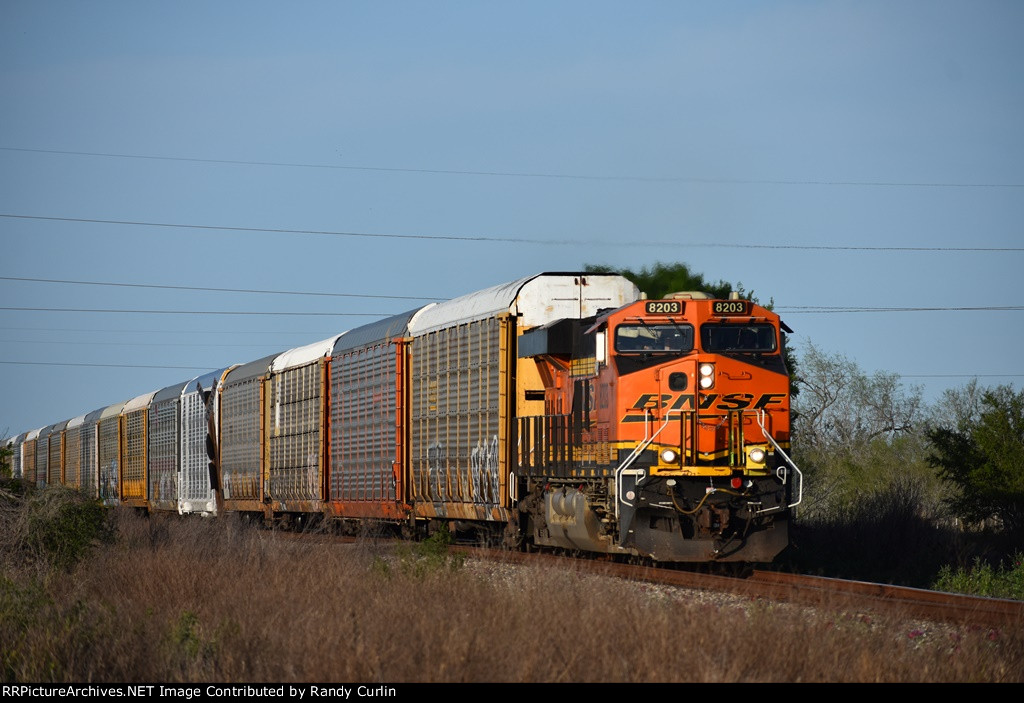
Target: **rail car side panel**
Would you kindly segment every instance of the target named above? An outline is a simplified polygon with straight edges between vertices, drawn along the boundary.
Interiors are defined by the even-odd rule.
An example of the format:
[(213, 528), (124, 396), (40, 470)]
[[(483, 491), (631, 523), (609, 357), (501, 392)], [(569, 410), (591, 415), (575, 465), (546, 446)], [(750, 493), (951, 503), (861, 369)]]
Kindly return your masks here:
[(126, 412), (122, 418), (122, 454), (121, 499), (123, 503), (137, 507), (144, 507), (146, 503), (147, 419), (148, 409), (144, 407), (139, 409)]
[[(215, 513), (217, 509), (216, 494), (211, 481), (210, 450), (216, 452), (218, 446), (219, 424), (215, 421), (219, 416), (220, 397), (217, 393), (218, 385), (229, 370), (221, 370), (190, 382), (183, 388), (180, 400), (180, 429), (178, 438), (180, 456), (179, 493), (179, 513), (199, 512), (204, 513)], [(200, 390), (208, 385), (213, 396), (210, 400), (209, 412)], [(207, 415), (212, 412), (212, 419)]]
[(49, 475), (48, 471), (49, 457), (49, 436), (50, 428), (46, 428), (40, 434), (35, 446), (35, 467), (36, 487), (41, 488), (46, 486)]
[(323, 358), (314, 362), (273, 373), (264, 385), (266, 398), (264, 427), (267, 433), (269, 486), (268, 495), (274, 511), (319, 511), (323, 498), (323, 444), (324, 390), (328, 365)]
[(398, 355), (395, 343), (389, 341), (354, 349), (334, 356), (331, 363), (330, 460), (330, 497), (333, 514), (341, 516), (368, 516), (397, 518), (403, 515), (397, 503), (399, 499), (400, 479), (395, 470), (397, 447), (396, 423), (398, 419), (396, 384), (398, 372), (396, 359)]
[(49, 440), (47, 471), (47, 483), (50, 485), (61, 485), (63, 481), (63, 428), (66, 424), (66, 422), (55, 427), (50, 435)]
[(80, 422), (73, 425), (70, 422), (64, 434), (64, 484), (75, 489), (81, 489), (81, 477), (82, 459), (81, 446), (82, 426)]
[(225, 385), (221, 401), (222, 452), (221, 456), (222, 486), (226, 509), (262, 510), (261, 472), (262, 468), (261, 458), (262, 448), (260, 428), (262, 378), (255, 377), (239, 382)]
[(154, 402), (149, 410), (148, 448), (149, 463), (147, 481), (148, 487), (149, 507), (154, 510), (177, 511), (178, 507), (179, 427), (179, 398), (175, 397)]
[(98, 423), (98, 453), (99, 475), (98, 487), (99, 497), (105, 504), (117, 504), (119, 500), (119, 492), (120, 432), (119, 428), (120, 416), (102, 418)]
[(30, 484), (34, 484), (36, 480), (36, 452), (38, 439), (29, 439), (24, 442), (22, 449), (22, 470), (23, 480)]
[(507, 378), (508, 346), (503, 336), (508, 324), (507, 316), (502, 319), (491, 317), (430, 332), (413, 340), (411, 347), (411, 399), (410, 456), (411, 489), (417, 516), (481, 520), (507, 520), (507, 502), (503, 500), (507, 462), (501, 447), (507, 436), (508, 411), (502, 379)]
[(80, 445), (81, 457), (81, 491), (86, 495), (92, 498), (98, 497), (98, 429), (97, 424), (101, 411), (97, 410), (87, 414), (81, 428), (81, 441)]

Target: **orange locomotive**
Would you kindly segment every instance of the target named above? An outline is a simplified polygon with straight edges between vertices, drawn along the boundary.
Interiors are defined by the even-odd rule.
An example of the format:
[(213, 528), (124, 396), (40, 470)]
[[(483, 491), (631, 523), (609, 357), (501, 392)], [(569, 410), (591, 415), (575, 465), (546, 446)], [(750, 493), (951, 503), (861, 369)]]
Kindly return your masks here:
[(782, 352), (781, 330), (789, 331), (773, 312), (744, 299), (716, 300), (703, 293), (679, 293), (666, 300), (642, 300), (585, 320), (562, 320), (525, 332), (519, 339), (518, 356), (535, 362), (543, 387), (544, 415), (519, 416), (517, 460), (521, 535), (542, 545), (608, 553), (640, 555), (663, 561), (770, 561), (787, 545), (789, 512), (800, 500), (802, 478), (787, 454), (790, 435), (789, 379)]

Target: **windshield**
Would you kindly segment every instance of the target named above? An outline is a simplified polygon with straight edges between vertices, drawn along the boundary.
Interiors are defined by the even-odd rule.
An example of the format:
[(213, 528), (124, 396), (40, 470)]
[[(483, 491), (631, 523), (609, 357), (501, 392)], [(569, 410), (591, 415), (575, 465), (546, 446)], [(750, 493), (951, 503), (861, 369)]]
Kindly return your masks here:
[(777, 349), (775, 328), (768, 324), (706, 324), (701, 327), (701, 345), (704, 352), (773, 352)]
[(694, 344), (694, 334), (693, 327), (689, 325), (667, 325), (623, 324), (616, 327), (615, 340), (615, 348), (617, 352), (626, 353), (682, 353), (692, 351)]

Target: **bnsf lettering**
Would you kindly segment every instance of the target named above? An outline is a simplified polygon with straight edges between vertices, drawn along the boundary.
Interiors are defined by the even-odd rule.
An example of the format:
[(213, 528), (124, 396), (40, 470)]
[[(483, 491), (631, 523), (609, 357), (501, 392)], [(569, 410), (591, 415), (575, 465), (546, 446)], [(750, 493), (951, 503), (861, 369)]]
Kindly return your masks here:
[(748, 407), (753, 400), (754, 396), (748, 393), (734, 393), (723, 396), (722, 401), (715, 407), (726, 410), (733, 410), (742, 409)]
[[(700, 410), (741, 410), (750, 408), (756, 410), (769, 409), (773, 406), (781, 405), (787, 394), (763, 394), (758, 396), (748, 393), (733, 393), (725, 394), (709, 393), (701, 395), (699, 405)], [(642, 394), (630, 408), (634, 410), (658, 407), (671, 410), (693, 410), (695, 402), (694, 395), (680, 394), (676, 396), (669, 394)], [(643, 422), (645, 417), (638, 415), (627, 415), (622, 422)]]

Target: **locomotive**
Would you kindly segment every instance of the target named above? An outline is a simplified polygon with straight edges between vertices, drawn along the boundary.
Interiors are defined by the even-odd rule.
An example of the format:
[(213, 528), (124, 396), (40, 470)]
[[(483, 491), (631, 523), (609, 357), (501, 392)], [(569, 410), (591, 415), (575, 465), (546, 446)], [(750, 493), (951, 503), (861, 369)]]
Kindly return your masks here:
[(782, 353), (782, 322), (770, 310), (735, 296), (723, 301), (702, 293), (679, 293), (662, 300), (646, 300), (627, 278), (605, 273), (541, 273), (441, 303), (433, 303), (294, 349), (178, 383), (12, 439), (15, 473), (38, 485), (65, 482), (106, 502), (154, 512), (244, 513), (283, 523), (326, 520), (351, 530), (385, 522), (415, 535), (446, 525), (457, 532), (472, 530), (516, 548), (549, 547), (670, 562), (770, 561), (788, 544), (788, 518), (801, 497), (802, 476), (789, 457), (789, 379)]

